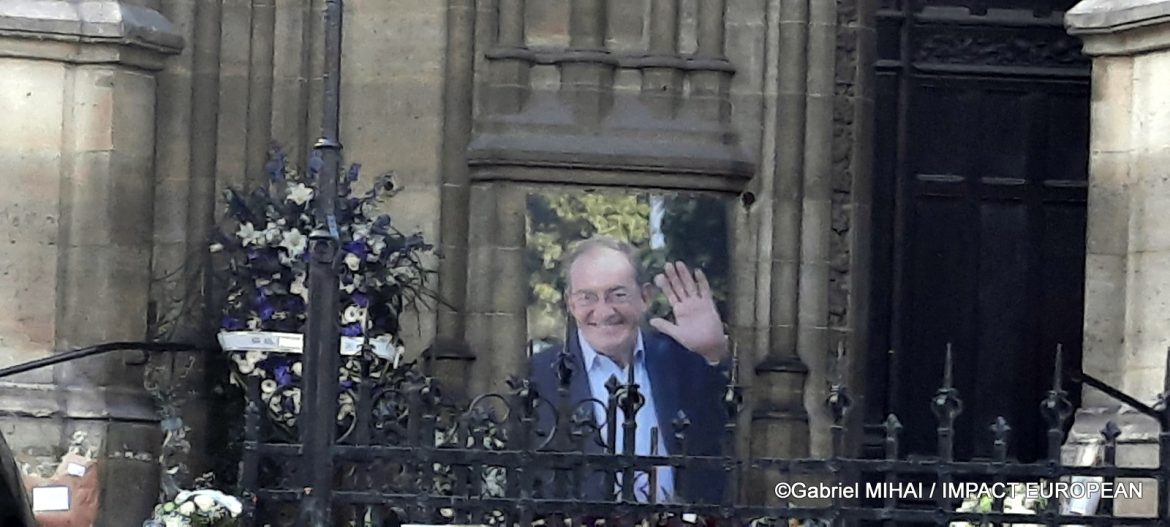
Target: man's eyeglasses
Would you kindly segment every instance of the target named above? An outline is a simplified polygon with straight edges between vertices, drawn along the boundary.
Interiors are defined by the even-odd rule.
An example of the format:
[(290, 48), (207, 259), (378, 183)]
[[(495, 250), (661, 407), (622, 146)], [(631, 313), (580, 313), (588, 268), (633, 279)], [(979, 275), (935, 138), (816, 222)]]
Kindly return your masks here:
[[(601, 299), (597, 293), (592, 291), (579, 291), (570, 294), (569, 299), (574, 306), (585, 308), (595, 306)], [(605, 302), (610, 305), (624, 305), (630, 302), (633, 298), (632, 294), (627, 288), (616, 288), (605, 293)]]

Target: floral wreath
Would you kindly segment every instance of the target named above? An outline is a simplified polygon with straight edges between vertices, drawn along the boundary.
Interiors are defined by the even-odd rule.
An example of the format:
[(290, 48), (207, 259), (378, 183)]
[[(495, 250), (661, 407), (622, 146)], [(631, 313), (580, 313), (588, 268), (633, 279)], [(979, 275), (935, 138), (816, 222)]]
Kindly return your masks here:
[[(210, 250), (222, 264), (216, 275), (226, 277), (226, 293), (220, 321), (221, 336), (246, 332), (299, 336), (304, 333), (309, 289), (309, 243), (312, 236), (323, 231), (327, 222), (320, 218), (316, 205), (317, 185), (324, 163), (317, 151), (310, 156), (307, 172), (297, 171), (280, 148), (274, 147), (265, 166), (266, 182), (248, 192), (233, 188), (225, 190), (226, 214), (224, 226), (213, 234)], [(379, 176), (365, 194), (355, 194), (353, 186), (360, 178), (361, 166), (355, 163), (339, 176), (335, 234), (340, 242), (337, 262), (340, 296), (339, 322), (341, 335), (350, 342), (377, 343), (381, 351), (370, 369), (374, 378), (397, 364), (404, 350), (400, 333), (400, 315), (420, 302), (433, 297), (423, 286), (428, 271), (422, 260), (434, 250), (418, 232), (407, 235), (395, 228), (389, 215), (379, 212), (380, 205), (397, 191), (391, 174)], [(253, 349), (232, 353), (233, 383), (240, 384), (244, 377), (259, 377), (263, 401), (275, 412), (277, 422), (292, 427), (299, 412), (299, 382), (302, 372), (298, 340), (297, 351)], [(339, 421), (353, 415), (352, 394), (345, 396), (360, 379), (361, 365), (358, 355), (343, 357), (339, 379), (342, 396)]]

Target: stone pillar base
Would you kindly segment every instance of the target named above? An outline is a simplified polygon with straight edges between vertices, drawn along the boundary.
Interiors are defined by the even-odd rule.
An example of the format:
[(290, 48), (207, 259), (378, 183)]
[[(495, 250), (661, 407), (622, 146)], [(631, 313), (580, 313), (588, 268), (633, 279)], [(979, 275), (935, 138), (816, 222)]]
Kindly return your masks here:
[[(63, 1), (37, 0), (0, 0), (0, 106), (5, 112), (0, 128), (6, 146), (0, 153), (4, 191), (0, 201), (0, 237), (6, 244), (0, 258), (0, 274), (8, 288), (0, 301), (0, 368), (41, 358), (53, 353), (113, 341), (137, 341), (146, 338), (150, 286), (154, 181), (156, 72), (183, 44), (166, 19), (151, 9), (111, 0)], [(102, 488), (101, 512), (95, 525), (114, 527), (140, 525), (156, 502), (159, 477), (157, 455), (161, 440), (153, 405), (142, 384), (143, 367), (128, 362), (127, 351), (82, 359), (0, 380), (0, 427), (26, 471), (50, 472), (71, 447), (96, 457)]]
[[(1072, 466), (1100, 464), (1100, 460), (1091, 460), (1093, 450), (1103, 451), (1104, 439), (1101, 432), (1109, 421), (1113, 421), (1121, 429), (1116, 452), (1116, 463), (1118, 467), (1141, 468), (1153, 468), (1158, 466), (1158, 425), (1153, 419), (1128, 408), (1108, 407), (1093, 407), (1079, 410), (1076, 415), (1074, 425), (1062, 450), (1062, 463)], [(1133, 516), (1152, 517), (1157, 515), (1157, 488), (1155, 480), (1133, 480), (1119, 477), (1117, 483), (1138, 482), (1144, 493), (1137, 499), (1117, 499), (1114, 504), (1114, 515), (1119, 516)], [(1086, 453), (1091, 461), (1085, 463)]]

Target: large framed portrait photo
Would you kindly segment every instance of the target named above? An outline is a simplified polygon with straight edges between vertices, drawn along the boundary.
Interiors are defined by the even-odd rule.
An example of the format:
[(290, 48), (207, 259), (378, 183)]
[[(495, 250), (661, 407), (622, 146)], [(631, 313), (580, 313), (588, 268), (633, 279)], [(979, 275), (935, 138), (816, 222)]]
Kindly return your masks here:
[[(629, 243), (636, 249), (640, 266), (638, 279), (641, 283), (653, 285), (653, 276), (663, 272), (666, 262), (683, 262), (691, 269), (700, 269), (708, 280), (718, 309), (723, 319), (727, 321), (730, 286), (729, 198), (704, 194), (664, 191), (576, 190), (558, 189), (531, 193), (527, 197), (527, 231), (525, 261), (529, 288), (527, 317), (528, 339), (533, 352), (564, 341), (569, 315), (566, 309), (566, 271), (564, 260), (575, 244), (594, 238), (605, 237)], [(653, 287), (648, 317), (671, 317), (670, 304), (659, 287)]]
[[(631, 453), (651, 459), (680, 452), (712, 457), (722, 455), (727, 414), (722, 404), (732, 363), (730, 341), (725, 337), (729, 284), (728, 205), (723, 199), (699, 194), (604, 191), (544, 191), (527, 197), (526, 269), (529, 281), (528, 327), (530, 380), (537, 393), (562, 410), (592, 408), (599, 439), (577, 445), (586, 452)], [(706, 466), (689, 467), (684, 478), (669, 467), (650, 461), (645, 470), (635, 470), (632, 491), (638, 501), (718, 503), (724, 490), (720, 471)], [(568, 417), (544, 407), (538, 411), (537, 427), (554, 438), (558, 422)], [(609, 491), (595, 474), (581, 492), (602, 500)], [(631, 429), (635, 438), (627, 442), (622, 438)], [(688, 423), (683, 434), (678, 422)]]

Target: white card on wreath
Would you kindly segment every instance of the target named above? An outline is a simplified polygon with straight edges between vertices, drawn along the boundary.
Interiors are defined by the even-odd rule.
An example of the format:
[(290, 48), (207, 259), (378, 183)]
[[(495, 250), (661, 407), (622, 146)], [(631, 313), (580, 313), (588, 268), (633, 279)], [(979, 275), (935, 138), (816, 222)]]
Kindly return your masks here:
[[(241, 352), (258, 351), (297, 354), (303, 353), (304, 343), (304, 335), (297, 333), (242, 331), (226, 331), (218, 333), (218, 340), (222, 349), (231, 352)], [(394, 360), (399, 352), (389, 336), (384, 335), (369, 340), (375, 355), (388, 360)], [(351, 356), (360, 354), (365, 339), (361, 337), (348, 337), (342, 336), (340, 343), (340, 349), (341, 355)]]

